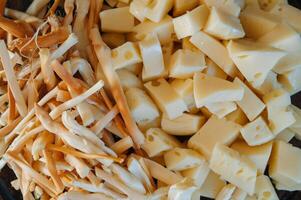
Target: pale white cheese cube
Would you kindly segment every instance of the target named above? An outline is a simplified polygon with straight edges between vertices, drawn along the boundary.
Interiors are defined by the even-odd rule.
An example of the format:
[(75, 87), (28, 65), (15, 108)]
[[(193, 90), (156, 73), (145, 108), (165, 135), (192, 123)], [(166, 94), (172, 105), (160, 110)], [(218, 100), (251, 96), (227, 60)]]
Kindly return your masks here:
[(268, 176), (262, 175), (260, 176), (258, 176), (256, 182), (255, 196), (259, 199), (273, 200), (277, 200), (279, 199), (273, 185), (272, 184)]
[(199, 165), (195, 167), (181, 171), (182, 176), (193, 179), (195, 185), (199, 187), (201, 187), (204, 183), (206, 180), (210, 172), (209, 164), (205, 161)]
[(279, 61), (275, 66), (272, 70), (278, 74), (283, 74), (291, 71), (297, 69), (301, 68), (301, 56), (300, 58), (301, 51), (296, 51), (292, 52), (289, 52), (289, 54), (285, 56), (281, 59)]
[(142, 89), (143, 87), (142, 81), (133, 73), (130, 71), (126, 69), (121, 69), (116, 71), (120, 80), (121, 84), (122, 87), (124, 91), (131, 88), (135, 88), (134, 87)]
[(171, 186), (168, 193), (168, 200), (198, 200), (200, 199), (200, 195), (197, 187), (194, 185), (193, 180), (189, 179), (183, 179), (182, 181)]
[(145, 12), (145, 17), (154, 22), (160, 22), (171, 9), (173, 5), (173, 0), (152, 0), (147, 6), (144, 12)]
[(226, 185), (226, 182), (218, 177), (220, 176), (210, 170), (210, 171), (205, 181), (200, 189), (199, 189), (201, 196), (214, 199), (222, 188)]

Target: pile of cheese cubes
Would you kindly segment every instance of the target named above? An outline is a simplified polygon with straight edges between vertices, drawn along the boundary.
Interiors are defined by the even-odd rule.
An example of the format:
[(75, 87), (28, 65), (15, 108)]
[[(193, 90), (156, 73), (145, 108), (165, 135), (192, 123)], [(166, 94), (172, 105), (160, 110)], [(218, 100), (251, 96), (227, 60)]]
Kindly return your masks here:
[(120, 79), (132, 116), (145, 135), (146, 141), (141, 147), (151, 159), (184, 178), (180, 182), (170, 185), (158, 179), (157, 188), (168, 188), (168, 195), (160, 198), (174, 200), (197, 199), (201, 196), (218, 199), (252, 199), (273, 200), (278, 198), (272, 183), (280, 190), (301, 190), (301, 150), (288, 143), (294, 136), (301, 139), (301, 110), (291, 104), (290, 96), (301, 90), (301, 11), (287, 4), (286, 0), (156, 0), (106, 0), (110, 6), (105, 7), (100, 14), (102, 38), (112, 49), (113, 65)]

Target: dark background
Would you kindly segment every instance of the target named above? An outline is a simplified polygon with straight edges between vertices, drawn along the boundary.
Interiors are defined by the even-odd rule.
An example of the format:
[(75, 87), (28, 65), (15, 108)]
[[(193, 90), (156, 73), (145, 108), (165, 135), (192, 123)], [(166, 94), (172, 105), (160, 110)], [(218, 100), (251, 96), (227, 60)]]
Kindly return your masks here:
[[(22, 196), (19, 191), (16, 191), (11, 187), (10, 182), (15, 179), (15, 176), (11, 170), (6, 166), (1, 172), (0, 175), (0, 200), (21, 200)], [(301, 200), (301, 192), (295, 191), (297, 192), (277, 191), (280, 200)], [(31, 0), (8, 0), (8, 5), (6, 6), (19, 10), (25, 10), (29, 4), (30, 4)], [(301, 108), (301, 92), (292, 97), (292, 103), (300, 108)], [(289, 3), (294, 6), (301, 9), (301, 0), (289, 0)], [(293, 145), (301, 147), (301, 141), (297, 140), (298, 139), (293, 139), (291, 142)], [(201, 197), (201, 200), (204, 200), (208, 198), (205, 198)]]

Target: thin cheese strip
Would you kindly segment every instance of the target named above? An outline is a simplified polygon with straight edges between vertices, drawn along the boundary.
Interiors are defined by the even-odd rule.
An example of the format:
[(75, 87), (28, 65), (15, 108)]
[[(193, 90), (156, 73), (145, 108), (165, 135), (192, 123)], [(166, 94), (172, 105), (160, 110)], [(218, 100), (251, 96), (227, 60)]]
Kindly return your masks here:
[(17, 118), (9, 124), (6, 126), (0, 129), (0, 137), (4, 137), (6, 135), (15, 128), (15, 127), (22, 119), (22, 117), (19, 117)]
[(8, 120), (8, 124), (9, 124), (14, 120), (16, 111), (15, 106), (16, 106), (15, 104), (15, 100), (12, 93), (10, 88), (8, 86), (8, 90), (7, 94), (8, 92), (9, 107)]

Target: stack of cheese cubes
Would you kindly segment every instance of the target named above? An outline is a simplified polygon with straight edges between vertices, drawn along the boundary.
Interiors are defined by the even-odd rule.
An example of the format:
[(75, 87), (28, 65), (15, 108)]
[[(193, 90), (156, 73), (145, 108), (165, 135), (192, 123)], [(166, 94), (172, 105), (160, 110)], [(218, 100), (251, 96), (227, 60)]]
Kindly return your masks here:
[(181, 176), (183, 180), (171, 185), (159, 179), (156, 186), (164, 195), (155, 196), (151, 199), (187, 200), (200, 198), (200, 196), (222, 200), (237, 200), (252, 199), (273, 200), (278, 198), (272, 183), (277, 189), (290, 191), (301, 190), (301, 150), (288, 143), (293, 137), (301, 138), (301, 110), (291, 104), (291, 95), (301, 92), (301, 11), (287, 4), (285, 0), (271, 1), (261, 0), (114, 0), (106, 0), (110, 6), (105, 6), (100, 15), (103, 40), (112, 48), (113, 65), (119, 77), (133, 117), (146, 138), (142, 148), (150, 159)]

